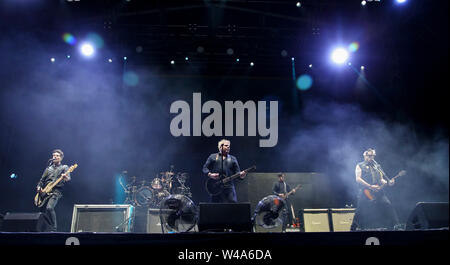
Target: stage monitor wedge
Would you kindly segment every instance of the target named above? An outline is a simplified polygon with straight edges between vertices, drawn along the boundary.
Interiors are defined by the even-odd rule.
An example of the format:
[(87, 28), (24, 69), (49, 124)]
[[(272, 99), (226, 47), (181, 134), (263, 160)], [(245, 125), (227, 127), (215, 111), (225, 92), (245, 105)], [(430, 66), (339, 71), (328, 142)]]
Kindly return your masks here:
[(47, 217), (44, 213), (40, 212), (26, 213), (13, 213), (7, 212), (4, 217), (2, 224), (1, 231), (8, 232), (49, 232), (50, 228), (49, 222)]
[(234, 232), (251, 232), (253, 228), (251, 220), (251, 212), (250, 203), (199, 203), (199, 217), (198, 228), (199, 232), (215, 231), (214, 232), (227, 230), (231, 230)]
[(449, 224), (449, 202), (418, 202), (408, 218), (406, 225), (406, 230), (417, 230), (436, 229), (447, 228), (448, 230)]

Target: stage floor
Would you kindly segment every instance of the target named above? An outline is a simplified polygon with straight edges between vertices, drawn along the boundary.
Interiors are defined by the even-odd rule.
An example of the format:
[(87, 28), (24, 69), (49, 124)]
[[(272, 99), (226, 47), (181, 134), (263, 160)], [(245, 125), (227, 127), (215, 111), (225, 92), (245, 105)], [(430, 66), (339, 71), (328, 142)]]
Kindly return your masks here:
[(396, 231), (366, 231), (344, 232), (300, 232), (266, 233), (204, 232), (172, 233), (168, 234), (132, 233), (121, 232), (117, 233), (84, 232), (80, 233), (65, 233), (61, 232), (51, 233), (25, 232), (0, 232), (0, 245), (64, 245), (68, 244), (91, 245), (132, 245), (155, 246), (169, 246), (177, 248), (188, 246), (207, 248), (228, 247), (231, 242), (234, 247), (272, 248), (303, 246), (357, 246), (374, 244), (385, 245), (435, 245), (448, 244), (449, 234), (447, 229), (436, 229), (432, 230)]

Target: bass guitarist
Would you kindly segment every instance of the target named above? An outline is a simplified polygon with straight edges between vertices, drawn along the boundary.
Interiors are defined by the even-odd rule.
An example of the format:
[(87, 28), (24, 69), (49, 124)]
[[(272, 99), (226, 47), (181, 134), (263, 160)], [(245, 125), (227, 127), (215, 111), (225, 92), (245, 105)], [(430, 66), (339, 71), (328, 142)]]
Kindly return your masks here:
[[(379, 227), (381, 225), (394, 230), (400, 229), (400, 223), (396, 212), (390, 201), (382, 188), (386, 185), (392, 186), (395, 182), (394, 178), (390, 179), (388, 178), (379, 164), (374, 160), (376, 153), (374, 149), (369, 148), (363, 153), (364, 161), (357, 164), (355, 170), (356, 181), (360, 188), (357, 200), (357, 206), (351, 229), (353, 231)], [(387, 224), (381, 224), (387, 221)]]
[(71, 177), (69, 172), (65, 173), (70, 168), (66, 165), (61, 164), (64, 157), (63, 150), (57, 149), (52, 152), (52, 159), (49, 160), (50, 165), (46, 168), (38, 183), (37, 188), (37, 192), (42, 193), (43, 188), (49, 183), (54, 181), (58, 179), (59, 177), (64, 176), (64, 181), (62, 181), (56, 185), (48, 196), (47, 202), (40, 207), (40, 211), (46, 214), (50, 227), (49, 232), (57, 232), (57, 221), (56, 216), (55, 207), (59, 200), (62, 196), (62, 187), (64, 186), (64, 182), (70, 181)]
[[(222, 179), (238, 173), (241, 175), (237, 178), (243, 180), (246, 175), (246, 171), (241, 171), (237, 160), (235, 156), (230, 155), (230, 140), (223, 139), (218, 142), (218, 146), (219, 152), (211, 154), (207, 159), (203, 167), (203, 174), (207, 177), (216, 180)], [(223, 189), (220, 193), (215, 195), (211, 195), (211, 202), (216, 203), (237, 203), (237, 198), (234, 184), (234, 180), (224, 184)]]

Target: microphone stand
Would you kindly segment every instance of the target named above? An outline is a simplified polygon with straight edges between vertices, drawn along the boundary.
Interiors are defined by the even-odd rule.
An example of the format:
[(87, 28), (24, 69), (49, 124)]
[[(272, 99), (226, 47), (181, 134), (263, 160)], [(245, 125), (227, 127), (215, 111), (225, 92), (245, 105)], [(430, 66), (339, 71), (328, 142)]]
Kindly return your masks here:
[(221, 176), (225, 175), (224, 174), (223, 167), (224, 160), (223, 159), (223, 147), (224, 143), (223, 145), (222, 143), (220, 151), (221, 153), (220, 152), (221, 162)]
[[(115, 228), (116, 232), (120, 232), (118, 231), (120, 227), (121, 227), (129, 221), (130, 221), (130, 219), (134, 218), (134, 212), (133, 210), (133, 215), (132, 215), (126, 219), (117, 226)], [(124, 232), (123, 230), (122, 232)]]

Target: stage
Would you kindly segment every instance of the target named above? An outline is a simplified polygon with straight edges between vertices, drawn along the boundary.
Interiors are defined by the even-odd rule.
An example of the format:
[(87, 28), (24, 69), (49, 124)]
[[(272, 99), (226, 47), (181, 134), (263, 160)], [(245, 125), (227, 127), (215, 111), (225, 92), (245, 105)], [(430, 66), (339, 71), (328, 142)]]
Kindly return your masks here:
[(223, 248), (262, 249), (291, 248), (302, 246), (347, 246), (380, 245), (400, 246), (413, 245), (441, 245), (448, 244), (449, 234), (447, 229), (431, 229), (429, 230), (399, 231), (375, 231), (335, 232), (286, 232), (282, 233), (226, 232), (196, 232), (161, 234), (139, 233), (125, 233), (121, 232), (115, 233), (86, 232), (80, 233), (67, 233), (59, 232), (53, 233), (31, 232), (0, 232), (0, 245), (6, 245), (99, 245), (134, 245), (159, 247), (163, 246), (171, 249), (188, 248), (216, 249)]

